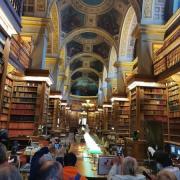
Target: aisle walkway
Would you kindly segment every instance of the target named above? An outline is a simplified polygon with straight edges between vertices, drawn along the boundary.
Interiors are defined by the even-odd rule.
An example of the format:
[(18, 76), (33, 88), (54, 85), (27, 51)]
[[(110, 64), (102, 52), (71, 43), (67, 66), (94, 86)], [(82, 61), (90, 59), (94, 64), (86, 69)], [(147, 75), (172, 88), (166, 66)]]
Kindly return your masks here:
[(87, 150), (87, 148), (85, 144), (72, 144), (70, 149), (69, 152), (74, 152), (77, 156), (77, 160), (78, 158), (76, 166), (81, 174), (86, 177), (90, 178), (91, 180), (91, 178), (100, 179), (108, 179), (104, 176), (101, 176), (97, 174), (97, 161), (96, 164), (96, 170), (93, 170), (93, 164), (92, 157), (89, 156)]

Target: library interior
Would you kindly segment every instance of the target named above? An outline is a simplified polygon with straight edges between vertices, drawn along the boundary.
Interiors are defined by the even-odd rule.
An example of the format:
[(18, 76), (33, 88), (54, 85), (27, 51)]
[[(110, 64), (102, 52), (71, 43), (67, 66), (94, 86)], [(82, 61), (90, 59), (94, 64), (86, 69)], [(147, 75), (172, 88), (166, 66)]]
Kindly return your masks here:
[(0, 180), (76, 180), (81, 179), (136, 180), (180, 180), (180, 25), (180, 0), (0, 0)]

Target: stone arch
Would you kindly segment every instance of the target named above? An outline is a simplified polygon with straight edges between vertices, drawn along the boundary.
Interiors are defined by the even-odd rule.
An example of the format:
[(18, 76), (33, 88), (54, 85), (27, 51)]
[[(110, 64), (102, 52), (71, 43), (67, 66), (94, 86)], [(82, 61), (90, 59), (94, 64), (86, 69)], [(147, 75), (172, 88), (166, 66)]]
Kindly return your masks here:
[(132, 35), (132, 33), (137, 24), (137, 19), (136, 14), (132, 6), (128, 9), (124, 20), (122, 29), (121, 34), (119, 45), (119, 60), (122, 61), (129, 61), (133, 60), (134, 48), (135, 43), (135, 39)]
[(83, 72), (84, 71), (88, 72), (92, 72), (96, 74), (100, 79), (101, 77), (100, 73), (99, 73), (95, 70), (92, 68), (79, 68), (77, 69), (71, 73), (71, 78), (73, 75), (74, 74), (79, 71)]
[(76, 28), (76, 29), (72, 31), (68, 34), (67, 35), (64, 40), (61, 47), (62, 47), (68, 43), (70, 41), (76, 36), (82, 33), (89, 32), (95, 33), (99, 35), (100, 36), (104, 37), (106, 41), (110, 43), (110, 45), (115, 47), (116, 51), (118, 50), (116, 41), (114, 39), (110, 34), (102, 29), (98, 28), (90, 27), (84, 27), (80, 28)]
[(95, 53), (88, 53), (85, 52), (77, 54), (74, 56), (68, 61), (70, 65), (72, 63), (77, 59), (84, 56), (89, 56), (94, 58), (102, 62), (105, 66), (107, 69), (107, 64), (101, 56)]
[[(73, 83), (79, 80), (83, 79), (83, 77), (80, 77), (72, 81), (71, 79), (71, 87)], [(97, 86), (98, 88), (98, 84), (100, 84), (91, 78), (87, 77), (86, 78), (94, 82)]]
[(114, 47), (112, 47), (110, 54), (109, 67), (108, 74), (108, 78), (110, 78), (111, 85), (112, 87), (112, 91), (113, 91), (112, 93), (117, 90), (117, 77), (118, 79), (117, 74), (117, 69), (114, 65), (117, 60), (117, 54)]

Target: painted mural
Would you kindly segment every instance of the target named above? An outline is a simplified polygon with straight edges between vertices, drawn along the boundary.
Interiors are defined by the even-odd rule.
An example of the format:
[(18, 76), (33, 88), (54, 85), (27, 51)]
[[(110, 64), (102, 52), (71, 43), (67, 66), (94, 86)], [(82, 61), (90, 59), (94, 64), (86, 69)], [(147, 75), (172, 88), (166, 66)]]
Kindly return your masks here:
[(82, 66), (82, 61), (77, 59), (70, 65), (70, 70), (73, 71), (77, 69), (77, 68), (81, 68)]
[(68, 43), (67, 46), (67, 56), (70, 57), (71, 57), (83, 51), (83, 45), (75, 41), (72, 41)]
[(82, 76), (82, 72), (77, 71), (79, 72), (74, 73), (72, 77), (71, 78), (72, 80), (76, 80), (76, 79), (81, 77)]
[(109, 55), (110, 48), (108, 44), (104, 42), (101, 43), (93, 46), (93, 52), (97, 53), (98, 54), (104, 58), (107, 58)]
[(72, 6), (69, 6), (67, 7), (63, 10), (61, 15), (62, 25), (62, 31), (66, 33), (68, 33), (74, 29), (83, 25), (84, 23), (85, 15), (75, 10)]
[(102, 72), (103, 70), (103, 66), (102, 62), (101, 62), (97, 60), (94, 61), (90, 63), (90, 67), (94, 69), (99, 72)]
[(98, 92), (98, 89), (96, 83), (88, 78), (84, 78), (86, 77), (82, 78), (77, 81), (73, 84), (71, 88), (71, 92), (73, 95), (84, 96), (96, 96)]
[(119, 17), (120, 15), (118, 11), (114, 9), (113, 9), (105, 14), (101, 15), (98, 17), (98, 21), (97, 23), (99, 27), (100, 27), (111, 34), (111, 35), (115, 35), (119, 33), (119, 23), (118, 25)]

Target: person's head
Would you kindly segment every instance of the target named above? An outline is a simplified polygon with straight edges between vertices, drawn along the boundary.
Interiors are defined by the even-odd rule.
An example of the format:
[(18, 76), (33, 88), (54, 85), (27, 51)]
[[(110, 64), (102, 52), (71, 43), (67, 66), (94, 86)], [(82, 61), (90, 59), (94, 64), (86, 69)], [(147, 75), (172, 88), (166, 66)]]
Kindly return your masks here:
[(157, 175), (157, 180), (177, 180), (176, 176), (174, 176), (176, 175), (171, 172), (167, 170), (161, 170)]
[(7, 150), (5, 145), (1, 143), (0, 144), (0, 164), (2, 164), (8, 160)]
[(16, 167), (8, 165), (6, 165), (0, 168), (0, 179), (7, 180), (22, 180), (22, 178), (19, 172)]
[(164, 168), (172, 165), (172, 162), (170, 158), (167, 153), (166, 153), (162, 151), (157, 151), (154, 153), (154, 157), (156, 161), (157, 165), (157, 170), (160, 170)]
[(77, 159), (76, 155), (72, 152), (68, 153), (64, 156), (64, 165), (67, 166), (75, 166), (75, 165), (77, 161)]
[(136, 174), (137, 169), (138, 165), (136, 159), (132, 157), (127, 156), (129, 157), (125, 157), (122, 164), (122, 171), (123, 175), (130, 175), (135, 176)]
[(59, 162), (55, 161), (45, 161), (40, 168), (40, 170), (39, 170), (37, 179), (40, 180), (62, 180), (63, 178), (63, 170), (62, 166)]

